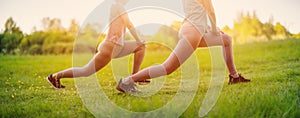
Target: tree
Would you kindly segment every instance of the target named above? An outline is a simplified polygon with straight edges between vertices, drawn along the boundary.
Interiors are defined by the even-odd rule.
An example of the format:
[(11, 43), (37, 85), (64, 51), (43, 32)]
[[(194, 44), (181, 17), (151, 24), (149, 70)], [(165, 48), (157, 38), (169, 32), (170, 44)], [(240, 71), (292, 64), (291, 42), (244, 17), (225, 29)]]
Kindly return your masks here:
[(290, 34), (288, 30), (287, 32), (287, 29), (282, 25), (281, 25), (278, 21), (274, 27), (275, 32), (276, 34), (276, 38), (283, 39), (287, 38), (289, 35)]
[(263, 28), (263, 23), (259, 20), (255, 11), (254, 10), (252, 18), (250, 19), (251, 21), (251, 25), (250, 29), (252, 29), (252, 31), (250, 35), (252, 35), (256, 37), (258, 37), (262, 35), (263, 34), (263, 30), (262, 26)]
[(300, 31), (298, 34), (294, 34), (293, 33), (292, 38), (299, 39), (300, 39)]
[(72, 18), (70, 25), (68, 29), (68, 32), (75, 38), (76, 35), (78, 34), (80, 27), (77, 22), (73, 19)]
[(18, 52), (18, 47), (20, 43), (22, 38), (23, 38), (23, 34), (19, 27), (17, 27), (16, 22), (10, 16), (5, 23), (5, 29), (3, 34), (0, 34), (0, 53), (15, 54)]
[(270, 23), (267, 23), (263, 24), (263, 32), (264, 36), (268, 39), (266, 40), (272, 40), (272, 36), (276, 33), (273, 32), (275, 32), (273, 28), (273, 25)]
[(76, 42), (75, 46), (74, 51), (80, 53), (90, 52), (94, 52), (96, 51), (95, 47), (99, 44), (99, 40), (103, 40), (104, 39), (100, 33), (97, 33), (101, 31), (99, 31), (100, 25), (96, 23), (92, 23), (94, 24), (86, 24), (84, 28), (81, 30), (80, 30), (78, 35), (76, 39)]
[(224, 32), (229, 33), (233, 38), (235, 43), (243, 43), (255, 41), (262, 41), (276, 39), (286, 39), (286, 38), (291, 36), (291, 34), (284, 26), (279, 23), (277, 23), (274, 27), (273, 23), (274, 21), (273, 17), (270, 17), (269, 21), (265, 23), (261, 22), (258, 17), (255, 11), (254, 11), (252, 15), (248, 12), (246, 14), (242, 13), (239, 14), (238, 19), (234, 21), (234, 25), (232, 29), (231, 29), (227, 26), (223, 28)]
[(10, 17), (10, 19), (9, 17), (5, 23), (5, 31), (3, 32), (7, 33), (11, 33), (9, 34), (16, 33), (22, 33), (22, 32), (19, 27), (16, 26), (16, 22), (14, 21), (12, 17)]
[(63, 26), (61, 24), (61, 20), (57, 18), (50, 19), (49, 17), (45, 17), (47, 18), (43, 18), (42, 21), (42, 25), (45, 31), (54, 31), (59, 32), (64, 30)]
[(44, 29), (45, 30), (39, 31), (35, 31), (30, 34), (25, 36), (21, 42), (19, 46), (22, 54), (61, 54), (72, 53), (73, 47), (73, 43), (76, 35), (79, 29), (79, 27), (75, 21), (76, 20), (72, 20), (69, 29), (67, 30), (61, 25), (60, 21), (61, 20), (56, 18), (52, 19), (48, 18), (43, 18), (42, 22)]
[(171, 26), (175, 31), (179, 32), (180, 29), (183, 23), (184, 22), (178, 21), (174, 21), (171, 25)]
[(162, 25), (158, 30), (154, 36), (153, 35), (152, 41), (156, 41), (160, 43), (164, 44), (170, 47), (170, 48), (174, 48), (176, 45), (179, 39), (178, 38), (178, 32), (175, 30), (177, 29), (175, 29), (170, 26)]
[(46, 38), (47, 36), (48, 38), (48, 34), (44, 32), (40, 31), (38, 31), (31, 33), (31, 34), (24, 37), (21, 42), (19, 46), (22, 54), (40, 54), (44, 53), (42, 51), (42, 47)]

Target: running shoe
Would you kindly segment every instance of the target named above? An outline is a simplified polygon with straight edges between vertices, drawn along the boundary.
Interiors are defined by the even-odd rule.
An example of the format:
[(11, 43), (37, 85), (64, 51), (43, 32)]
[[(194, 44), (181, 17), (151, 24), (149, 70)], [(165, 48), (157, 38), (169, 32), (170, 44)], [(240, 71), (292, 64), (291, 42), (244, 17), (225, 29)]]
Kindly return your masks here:
[(65, 87), (63, 84), (62, 86), (60, 80), (54, 77), (53, 77), (52, 73), (51, 75), (49, 75), (46, 79), (49, 84), (54, 88), (56, 89), (65, 88)]
[(133, 93), (137, 92), (136, 87), (135, 89), (136, 85), (134, 82), (132, 82), (128, 84), (126, 84), (122, 83), (122, 80), (124, 79), (120, 79), (118, 84), (116, 88), (117, 90), (123, 93)]
[(240, 83), (241, 81), (241, 83), (246, 82), (250, 82), (251, 80), (244, 78), (241, 74), (237, 74), (240, 76), (236, 78), (232, 77), (234, 76), (229, 75), (229, 82), (228, 83), (229, 85), (232, 84)]

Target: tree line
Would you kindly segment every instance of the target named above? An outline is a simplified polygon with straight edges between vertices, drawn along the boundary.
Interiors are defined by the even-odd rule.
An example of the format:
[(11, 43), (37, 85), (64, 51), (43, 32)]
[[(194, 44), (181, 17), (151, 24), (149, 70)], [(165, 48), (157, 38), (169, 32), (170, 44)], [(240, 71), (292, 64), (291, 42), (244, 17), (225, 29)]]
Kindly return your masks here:
[[(4, 31), (0, 32), (0, 54), (28, 54), (32, 55), (47, 54), (68, 54), (74, 52), (74, 45), (76, 52), (84, 52), (89, 51), (94, 52), (96, 51), (95, 46), (105, 38), (105, 34), (98, 31), (101, 29), (101, 25), (97, 24), (88, 24), (81, 29), (77, 22), (75, 20), (71, 20), (70, 26), (68, 28), (64, 28), (61, 23), (60, 19), (56, 18), (51, 18), (42, 18), (42, 22), (43, 29), (39, 30), (33, 29), (32, 33), (28, 34), (23, 33), (17, 25), (13, 18), (8, 18), (5, 23), (5, 27)], [(300, 38), (300, 33), (296, 34), (290, 33), (280, 22), (274, 23), (272, 16), (269, 21), (264, 23), (260, 21), (255, 12), (251, 15), (248, 11), (246, 14), (240, 13), (232, 28), (226, 26), (221, 30), (231, 35), (235, 44), (239, 44), (251, 42), (264, 41), (283, 39)], [(153, 36), (142, 36), (142, 34), (137, 32), (148, 41), (154, 41), (162, 43), (170, 47), (175, 47), (178, 40), (178, 32), (182, 24), (182, 21), (174, 21), (170, 26), (162, 25), (158, 30)], [(147, 47), (153, 50), (158, 50), (165, 47), (157, 44), (153, 44)], [(128, 40), (132, 39), (132, 36), (126, 34), (126, 39)], [(76, 44), (74, 44), (75, 39), (77, 39)]]
[(273, 17), (270, 17), (268, 21), (264, 23), (259, 20), (255, 11), (251, 15), (249, 12), (245, 13), (240, 13), (238, 16), (237, 20), (234, 21), (233, 29), (228, 27), (229, 26), (225, 26), (222, 30), (232, 36), (235, 43), (239, 43), (239, 44), (243, 43), (252, 42), (266, 41), (275, 40), (279, 40), (295, 38), (300, 38), (300, 33), (296, 34), (293, 34), (288, 31), (286, 27), (285, 27), (279, 22), (274, 23), (274, 21)]
[[(42, 23), (43, 29), (41, 30), (37, 30), (34, 27), (32, 33), (28, 34), (23, 33), (17, 25), (13, 18), (8, 18), (5, 24), (5, 29), (0, 35), (0, 53), (5, 54), (29, 54), (33, 55), (46, 54), (67, 54), (73, 52), (73, 47), (74, 41), (79, 32), (80, 34), (81, 38), (89, 39), (96, 36), (98, 38), (99, 34), (94, 27), (98, 25), (88, 24), (82, 31), (78, 32), (80, 28), (78, 24), (75, 20), (71, 20), (70, 26), (68, 28), (64, 28), (61, 23), (61, 20), (57, 18), (52, 19), (47, 17), (42, 19)], [(88, 45), (83, 43), (83, 46)]]

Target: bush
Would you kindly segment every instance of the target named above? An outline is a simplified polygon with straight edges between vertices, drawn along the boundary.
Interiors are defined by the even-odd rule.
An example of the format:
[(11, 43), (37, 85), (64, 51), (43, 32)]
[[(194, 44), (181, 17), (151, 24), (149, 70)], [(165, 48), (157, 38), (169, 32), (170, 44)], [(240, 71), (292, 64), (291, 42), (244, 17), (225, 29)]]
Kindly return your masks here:
[(31, 46), (28, 51), (28, 53), (34, 55), (38, 54), (42, 54), (42, 47), (40, 45), (34, 44), (36, 45)]

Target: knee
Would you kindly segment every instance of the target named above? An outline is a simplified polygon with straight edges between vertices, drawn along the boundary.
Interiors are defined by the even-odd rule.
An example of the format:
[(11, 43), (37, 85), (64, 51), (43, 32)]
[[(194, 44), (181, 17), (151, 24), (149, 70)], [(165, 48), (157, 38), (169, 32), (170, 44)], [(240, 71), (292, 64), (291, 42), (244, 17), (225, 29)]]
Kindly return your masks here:
[(139, 52), (145, 52), (145, 48), (146, 50), (145, 45), (141, 45), (143, 46), (139, 46), (134, 52), (134, 53)]
[(222, 36), (223, 42), (225, 47), (233, 45), (232, 44), (232, 37), (226, 34), (223, 34)]
[(108, 51), (101, 51), (99, 52), (94, 56), (99, 57), (112, 58), (112, 51), (106, 50)]

